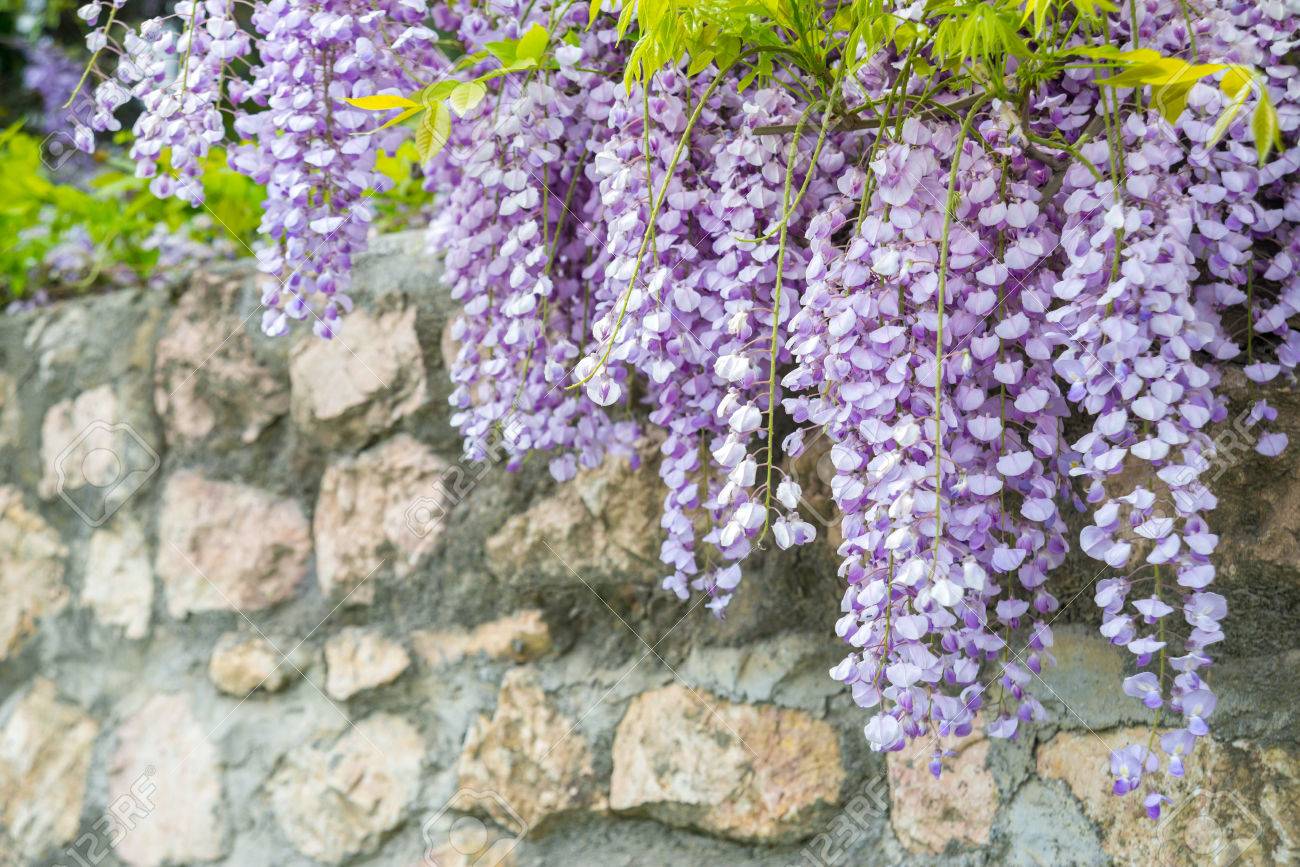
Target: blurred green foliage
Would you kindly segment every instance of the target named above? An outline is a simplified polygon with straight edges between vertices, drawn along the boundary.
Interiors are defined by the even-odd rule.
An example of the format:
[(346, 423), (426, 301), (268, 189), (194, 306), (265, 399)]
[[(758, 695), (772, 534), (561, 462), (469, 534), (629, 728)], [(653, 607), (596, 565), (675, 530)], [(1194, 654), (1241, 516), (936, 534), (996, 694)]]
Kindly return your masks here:
[[(0, 134), (0, 297), (5, 301), (23, 298), (37, 288), (56, 296), (95, 288), (106, 276), (128, 273), (146, 277), (157, 262), (158, 252), (147, 240), (160, 227), (173, 232), (182, 231), (195, 241), (233, 245), (247, 253), (244, 245), (251, 244), (260, 217), (261, 189), (247, 178), (227, 168), (224, 152), (212, 151), (205, 175), (206, 208), (196, 209), (176, 199), (158, 199), (148, 192), (148, 180), (135, 177), (101, 154), (97, 158), (107, 160), (84, 186), (52, 180), (41, 158), (41, 141), (14, 124)], [(95, 249), (89, 267), (73, 282), (53, 281), (46, 266), (49, 252), (73, 237), (88, 237)], [(195, 214), (207, 214), (211, 219), (195, 220)]]
[[(206, 203), (196, 208), (174, 198), (158, 199), (148, 191), (148, 180), (135, 177), (120, 147), (95, 154), (99, 164), (81, 185), (53, 179), (42, 160), (41, 141), (16, 124), (0, 132), (0, 305), (26, 298), (42, 288), (52, 297), (62, 297), (125, 282), (141, 283), (153, 273), (160, 255), (150, 240), (161, 228), (235, 256), (250, 256), (262, 211), (263, 188), (227, 167), (225, 152), (216, 148), (209, 154), (202, 176)], [(428, 195), (421, 189), (415, 146), (408, 141), (394, 156), (380, 156), (379, 168), (395, 181), (387, 195), (375, 198), (377, 229), (383, 231), (408, 227), (413, 216), (429, 204)], [(89, 266), (72, 281), (50, 269), (49, 254), (71, 239), (88, 239), (94, 249)]]

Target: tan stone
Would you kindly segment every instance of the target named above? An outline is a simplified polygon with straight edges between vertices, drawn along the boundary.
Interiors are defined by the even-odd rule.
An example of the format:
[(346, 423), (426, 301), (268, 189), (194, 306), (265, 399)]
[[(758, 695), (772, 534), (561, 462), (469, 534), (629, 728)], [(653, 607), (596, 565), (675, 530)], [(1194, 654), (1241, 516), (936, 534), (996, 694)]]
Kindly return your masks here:
[(196, 718), (189, 698), (181, 694), (156, 694), (117, 729), (117, 745), (108, 769), (108, 804), (113, 804), (120, 798), (138, 799), (142, 791), (147, 794), (146, 813), (119, 841), (114, 851), (122, 861), (135, 867), (156, 867), (163, 864), (203, 862), (221, 858), (226, 824), (223, 813), (221, 768), (217, 751), (207, 733), (209, 728)]
[(344, 595), (350, 604), (367, 604), (374, 599), (374, 577), (385, 562), (399, 578), (409, 575), (420, 560), (435, 547), (442, 531), (441, 523), (427, 520), (428, 513), (419, 511), (422, 500), (438, 497), (440, 480), (447, 465), (426, 446), (407, 435), (399, 435), (357, 456), (340, 459), (329, 466), (324, 474), (314, 516), (315, 537), (317, 541), (317, 570), (322, 592), (328, 595)]
[(289, 661), (284, 661), (271, 643), (261, 636), (247, 636), (233, 631), (221, 636), (213, 650), (209, 664), (209, 676), (218, 689), (228, 694), (243, 697), (258, 689), (275, 692), (283, 688), (290, 678), (294, 670)]
[(242, 484), (211, 480), (189, 470), (173, 474), (165, 487), (159, 522), (159, 538), (156, 568), (166, 590), (168, 610), (176, 618), (184, 618), (189, 612), (213, 610), (258, 610), (288, 599), (306, 571), (311, 545), (308, 523), (297, 502)]
[(1294, 751), (1260, 747), (1244, 740), (1230, 744), (1205, 739), (1187, 761), (1184, 779), (1160, 776), (1160, 790), (1174, 801), (1166, 805), (1158, 824), (1146, 818), (1139, 796), (1114, 797), (1109, 766), (1109, 751), (1131, 743), (1147, 744), (1149, 729), (1137, 727), (1099, 732), (1062, 732), (1038, 748), (1037, 769), (1040, 777), (1063, 780), (1102, 832), (1103, 847), (1119, 865), (1269, 865), (1288, 862), (1296, 856), (1296, 842), (1300, 837), (1300, 758)]
[(54, 683), (39, 677), (29, 691), (18, 701), (0, 731), (0, 819), (18, 853), (30, 863), (53, 848), (70, 842), (77, 833), (98, 724), (78, 707), (58, 699)]
[(482, 654), (491, 659), (523, 662), (535, 659), (550, 651), (552, 644), (550, 632), (540, 610), (528, 609), (477, 626), (472, 629), (422, 630), (411, 634), (411, 642), (417, 653), (429, 666), (447, 666), (455, 664), (470, 656)]
[(154, 405), (163, 423), (164, 438), (170, 443), (192, 443), (214, 436), (233, 436), (243, 443), (253, 443), (272, 422), (289, 411), (288, 378), (257, 358), (249, 332), (248, 318), (240, 302), (241, 279), (200, 277), (177, 301), (156, 345)]
[(126, 637), (136, 639), (144, 637), (148, 631), (154, 594), (153, 572), (142, 529), (136, 521), (130, 519), (117, 521), (113, 526), (97, 529), (91, 536), (86, 554), (80, 603), (91, 608), (100, 623), (121, 627)]
[(673, 824), (684, 825), (738, 840), (776, 842), (794, 840), (814, 831), (839, 799), (844, 776), (836, 730), (802, 711), (774, 706), (731, 703), (676, 683), (635, 697), (618, 727), (614, 741), (610, 804), (613, 810), (634, 811)]
[(658, 576), (662, 568), (658, 561), (661, 538), (662, 494), (645, 474), (631, 470), (626, 459), (611, 457), (599, 468), (581, 471), (570, 481), (558, 486), (555, 493), (507, 520), (486, 542), (487, 563), (494, 574), (507, 580), (575, 584)]
[(330, 442), (359, 442), (391, 428), (396, 422), (424, 406), (429, 400), (424, 361), (416, 330), (416, 310), (410, 308), (379, 313), (360, 309), (349, 315), (342, 334), (327, 342), (307, 333), (294, 345), (290, 358), (291, 408), (295, 422), (318, 438)]
[(354, 726), (332, 744), (305, 744), (286, 755), (268, 782), (271, 805), (279, 825), (294, 847), (306, 856), (330, 863), (338, 863), (358, 853), (373, 851), (384, 834), (397, 826), (417, 793), (425, 747), (421, 736), (407, 721), (389, 714), (375, 714)]
[(410, 656), (402, 645), (373, 630), (353, 627), (345, 629), (330, 637), (324, 646), (327, 669), (326, 691), (330, 697), (342, 701), (362, 691), (390, 683), (403, 673), (410, 664)]
[(15, 488), (4, 486), (0, 488), (0, 601), (0, 661), (10, 656), (36, 631), (38, 619), (56, 614), (66, 605), (68, 594), (63, 582), (67, 551), (56, 532), (36, 514), (24, 507), (21, 493)]
[(480, 716), (469, 732), (457, 766), (460, 789), (466, 796), (451, 805), (456, 809), (487, 814), (502, 827), (512, 830), (535, 828), (556, 815), (574, 811), (605, 809), (606, 799), (594, 772), (590, 746), (575, 722), (562, 714), (546, 697), (532, 669), (514, 669), (504, 677), (493, 717)]
[(942, 738), (939, 748), (955, 751), (955, 755), (945, 758), (941, 778), (936, 780), (928, 767), (935, 744), (927, 739), (901, 751), (887, 754), (891, 798), (890, 821), (896, 836), (910, 851), (939, 855), (951, 841), (961, 846), (981, 846), (987, 844), (998, 805), (996, 782), (987, 765), (989, 743), (977, 725), (976, 731), (964, 738)]

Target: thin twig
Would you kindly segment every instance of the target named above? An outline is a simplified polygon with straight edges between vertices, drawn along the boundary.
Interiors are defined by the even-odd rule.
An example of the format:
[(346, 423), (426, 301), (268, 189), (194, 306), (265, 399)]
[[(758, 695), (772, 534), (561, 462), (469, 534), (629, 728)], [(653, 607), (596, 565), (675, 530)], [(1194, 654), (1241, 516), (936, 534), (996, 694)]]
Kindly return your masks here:
[[(945, 111), (958, 112), (969, 107), (975, 103), (977, 97), (966, 97), (949, 103), (942, 103), (925, 107), (914, 113), (904, 112), (887, 118), (886, 123), (911, 116), (921, 116)], [(879, 128), (881, 120), (880, 116), (842, 121), (829, 131), (833, 132), (853, 131)], [(796, 126), (791, 124), (756, 127), (753, 132), (757, 135), (774, 135), (795, 132)]]

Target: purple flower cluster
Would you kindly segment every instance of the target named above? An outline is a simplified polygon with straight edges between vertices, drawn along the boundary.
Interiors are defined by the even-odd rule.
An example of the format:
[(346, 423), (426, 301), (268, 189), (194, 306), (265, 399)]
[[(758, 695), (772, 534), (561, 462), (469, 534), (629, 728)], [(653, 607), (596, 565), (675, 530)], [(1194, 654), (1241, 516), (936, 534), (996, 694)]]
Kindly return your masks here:
[[(266, 330), (309, 318), (323, 337), (338, 331), (352, 254), (364, 243), (368, 195), (383, 188), (374, 156), (401, 141), (341, 100), (414, 88), (449, 72), (438, 34), (454, 34), (470, 58), (462, 76), (491, 70), (489, 51), (540, 23), (553, 35), (547, 65), (491, 79), (486, 98), (457, 118), (445, 149), (425, 169), (438, 208), (428, 232), (456, 301), (453, 420), (472, 459), (504, 448), (510, 468), (540, 450), (561, 481), (616, 454), (634, 460), (648, 420), (662, 457), (665, 589), (724, 613), (753, 550), (809, 543), (818, 533), (800, 514), (801, 484), (781, 468), (822, 439), (834, 469), (830, 493), (842, 516), (839, 552), (845, 589), (835, 630), (849, 649), (831, 673), (871, 715), (864, 734), (874, 750), (891, 751), (986, 725), (991, 736), (1009, 738), (1047, 715), (1039, 692), (1062, 605), (1050, 582), (1072, 544), (1062, 509), (1087, 512), (1077, 546), (1102, 567), (1092, 587), (1107, 639), (1128, 651), (1123, 690), (1151, 713), (1152, 737), (1113, 754), (1116, 793), (1139, 792), (1153, 817), (1167, 800), (1157, 775), (1178, 776), (1216, 707), (1208, 676), (1228, 605), (1214, 590), (1213, 494), (1203, 481), (1219, 459), (1211, 429), (1228, 418), (1223, 365), (1238, 364), (1251, 384), (1295, 375), (1300, 342), (1292, 323), (1300, 309), (1300, 79), (1288, 64), (1300, 15), (1283, 4), (1212, 0), (1190, 26), (1174, 0), (1147, 0), (1111, 24), (1118, 48), (1148, 47), (1190, 58), (1253, 66), (1277, 108), (1283, 147), (1260, 168), (1247, 111), (1213, 139), (1227, 99), (1211, 79), (1191, 86), (1181, 118), (1171, 126), (1144, 93), (1100, 87), (1084, 64), (1014, 105), (984, 96), (849, 131), (833, 123), (827, 106), (920, 104), (929, 81), (895, 56), (867, 64), (830, 98), (809, 103), (781, 78), (738, 88), (739, 73), (665, 68), (626, 88), (619, 82), (627, 51), (606, 14), (588, 30), (585, 5), (496, 0), (486, 6), (425, 8), (423, 0), (268, 0), (254, 4), (251, 33), (242, 33), (221, 1), (178, 5), (181, 34), (152, 21), (126, 37), (117, 76), (144, 101), (134, 152), (146, 174), (171, 150), (157, 193), (178, 192), (221, 131), (223, 104), (236, 105), (234, 167), (266, 185)], [(1247, 417), (1262, 456), (1287, 447), (1273, 408), (1256, 395)], [(105, 129), (124, 96), (111, 78), (96, 91)], [(249, 76), (229, 75), (231, 60), (255, 56)]]
[[(964, 136), (959, 121), (911, 116), (893, 130), (818, 133), (822, 115), (777, 86), (743, 93), (665, 69), (643, 90), (610, 85), (620, 51), (599, 26), (557, 55), (561, 69), (497, 91), (430, 175), (443, 207), (429, 237), (446, 254), (458, 301), (455, 419), (471, 448), (508, 421), (514, 455), (544, 447), (557, 479), (629, 447), (638, 429), (612, 420), (616, 408), (640, 402), (661, 431), (665, 587), (684, 599), (699, 591), (720, 615), (738, 585), (742, 560), (769, 538), (785, 548), (817, 535), (799, 516), (800, 485), (771, 463), (825, 437), (834, 469), (832, 496), (842, 514), (841, 575), (847, 584), (836, 629), (850, 651), (832, 673), (872, 715), (864, 732), (873, 749), (897, 750), (926, 737), (966, 734), (982, 716), (992, 737), (1017, 737), (1020, 725), (1045, 718), (1039, 674), (1052, 662), (1052, 624), (1062, 607), (1048, 581), (1071, 547), (1062, 506), (1086, 510), (1091, 517), (1077, 544), (1103, 567), (1094, 587), (1106, 638), (1130, 651), (1123, 691), (1152, 711), (1154, 739), (1115, 753), (1116, 793), (1140, 790), (1153, 817), (1167, 799), (1152, 774), (1180, 775), (1215, 706), (1205, 675), (1227, 611), (1223, 596), (1211, 590), (1215, 537), (1206, 521), (1215, 499), (1200, 479), (1217, 458), (1209, 427), (1227, 417), (1218, 364), (1242, 359), (1250, 381), (1291, 375), (1297, 356), (1293, 335), (1299, 149), (1292, 145), (1260, 169), (1244, 116), (1217, 147), (1206, 147), (1224, 98), (1211, 81), (1195, 86), (1178, 126), (1101, 91), (1083, 69), (1037, 95), (1028, 109), (989, 101)], [(1278, 65), (1296, 20), (1279, 8), (1220, 3), (1197, 28), (1202, 55), (1265, 68), (1288, 142), (1300, 124), (1294, 69)], [(1187, 31), (1176, 3), (1146, 2), (1141, 43), (1176, 52)], [(509, 8), (493, 21), (470, 12), (458, 25), (471, 47), (520, 32)], [(844, 86), (849, 100), (880, 99), (895, 85), (896, 66), (879, 64)], [(770, 451), (766, 439), (772, 398), (797, 429)], [(1079, 145), (1079, 161), (1032, 146), (1058, 132)], [(1260, 432), (1257, 451), (1272, 456), (1286, 446), (1284, 434)], [(1261, 400), (1249, 417), (1262, 431), (1277, 413)], [(1068, 420), (1087, 419), (1088, 432), (1067, 438)], [(763, 130), (799, 128), (796, 144)], [(591, 400), (574, 404), (574, 382)]]
[[(293, 320), (309, 322), (321, 338), (335, 335), (352, 303), (347, 293), (353, 255), (365, 245), (373, 210), (367, 200), (392, 183), (375, 167), (378, 153), (395, 151), (407, 134), (396, 127), (368, 134), (380, 125), (374, 115), (348, 106), (343, 100), (387, 91), (408, 92), (418, 85), (413, 69), (428, 75), (447, 62), (432, 47), (437, 35), (423, 24), (429, 12), (423, 0), (395, 0), (380, 4), (343, 1), (272, 0), (252, 4), (251, 27), (245, 30), (228, 0), (180, 0), (169, 17), (148, 19), (135, 29), (112, 28), (110, 20), (88, 37), (89, 49), (117, 57), (114, 70), (95, 87), (92, 127), (99, 132), (118, 129), (115, 113), (134, 96), (142, 105), (131, 150), (140, 177), (152, 177), (151, 190), (160, 197), (175, 196), (196, 206), (203, 202), (202, 165), (212, 146), (226, 141), (228, 120), (238, 144), (230, 148), (231, 167), (264, 185), (267, 195), (260, 232), (265, 239), (256, 254), (263, 276), (263, 330), (272, 335), (284, 334)], [(81, 9), (82, 17), (94, 25), (106, 5), (96, 0)], [(400, 55), (390, 47), (399, 42), (406, 46)]]

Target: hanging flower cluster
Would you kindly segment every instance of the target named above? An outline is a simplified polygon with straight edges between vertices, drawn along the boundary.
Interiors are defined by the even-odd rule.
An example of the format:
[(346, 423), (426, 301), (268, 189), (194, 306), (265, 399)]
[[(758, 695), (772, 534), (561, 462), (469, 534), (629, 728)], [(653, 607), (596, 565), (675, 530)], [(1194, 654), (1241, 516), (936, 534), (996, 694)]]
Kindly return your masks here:
[[(90, 125), (96, 132), (119, 129), (115, 113), (133, 97), (141, 102), (131, 150), (140, 177), (150, 177), (154, 195), (203, 203), (202, 168), (209, 149), (232, 139), (230, 165), (263, 185), (267, 195), (260, 232), (267, 239), (255, 253), (263, 276), (263, 328), (269, 334), (284, 334), (293, 320), (309, 323), (322, 338), (332, 336), (352, 303), (347, 293), (352, 255), (364, 246), (373, 209), (368, 200), (392, 182), (375, 167), (379, 152), (395, 150), (408, 134), (394, 127), (364, 136), (378, 126), (373, 116), (342, 101), (390, 88), (409, 89), (417, 85), (408, 68), (426, 72), (441, 60), (430, 47), (437, 34), (422, 25), (429, 13), (425, 3), (281, 0), (255, 3), (247, 30), (232, 0), (179, 0), (171, 14), (128, 28), (116, 19), (125, 0), (93, 1), (78, 11), (92, 25), (108, 10), (106, 23), (87, 38), (95, 57), (90, 70), (102, 76), (92, 91), (96, 110)], [(401, 55), (390, 47), (405, 34), (407, 39)], [(81, 145), (90, 150), (89, 128)], [(101, 71), (101, 56), (112, 73)]]
[[(178, 194), (203, 151), (221, 138), (223, 102), (235, 105), (236, 167), (267, 185), (268, 260), (267, 331), (307, 318), (324, 337), (339, 330), (350, 257), (365, 240), (366, 196), (380, 187), (373, 160), (405, 134), (367, 112), (398, 108), (414, 122), (437, 215), (427, 231), (461, 311), (454, 324), (453, 420), (474, 458), (496, 437), (514, 465), (539, 450), (561, 481), (613, 454), (635, 460), (634, 442), (649, 425), (662, 431), (664, 589), (724, 614), (754, 549), (800, 545), (816, 537), (788, 462), (811, 448), (828, 449), (840, 526), (843, 661), (830, 672), (870, 714), (864, 733), (883, 752), (971, 731), (978, 714), (997, 738), (1044, 717), (1039, 675), (1052, 661), (1052, 624), (1062, 607), (1051, 578), (1073, 543), (1101, 565), (1094, 589), (1104, 636), (1132, 657), (1122, 690), (1153, 711), (1152, 737), (1112, 755), (1116, 794), (1138, 791), (1153, 818), (1167, 799), (1158, 775), (1178, 775), (1216, 706), (1207, 671), (1228, 608), (1213, 586), (1213, 426), (1228, 419), (1222, 367), (1235, 363), (1254, 384), (1295, 375), (1300, 339), (1291, 324), (1300, 310), (1300, 79), (1283, 58), (1296, 46), (1300, 14), (1280, 3), (1208, 2), (1192, 20), (1175, 0), (1141, 0), (1119, 15), (1090, 2), (1030, 2), (1021, 10), (959, 3), (940, 14), (906, 3), (853, 3), (830, 15), (822, 3), (773, 3), (770, 22), (752, 10), (631, 0), (620, 8), (514, 0), (427, 10), (422, 0), (257, 3), (248, 33), (221, 0), (176, 6), (182, 29), (151, 21), (117, 47), (141, 72), (120, 77), (144, 103), (134, 154), (149, 173), (166, 147), (171, 171), (155, 191)], [(1273, 408), (1257, 398), (1245, 420), (1263, 456), (1287, 447)], [(97, 89), (105, 129), (123, 97), (111, 78)], [(1077, 540), (1066, 527), (1067, 509), (1087, 513)], [(232, 60), (256, 57), (248, 75), (232, 74)]]

